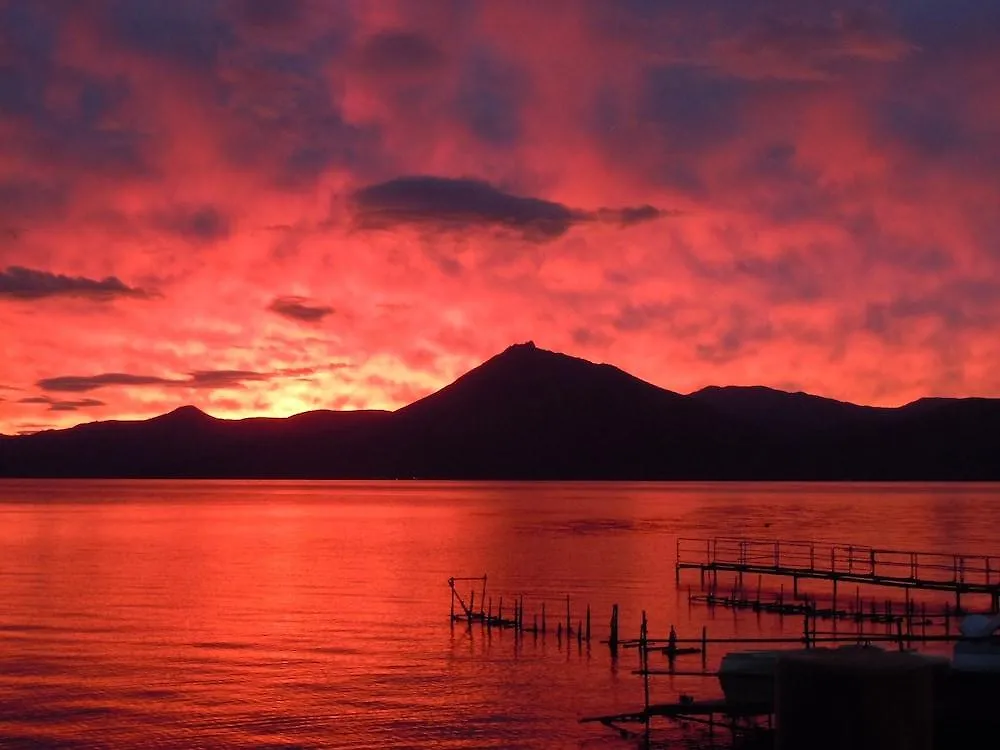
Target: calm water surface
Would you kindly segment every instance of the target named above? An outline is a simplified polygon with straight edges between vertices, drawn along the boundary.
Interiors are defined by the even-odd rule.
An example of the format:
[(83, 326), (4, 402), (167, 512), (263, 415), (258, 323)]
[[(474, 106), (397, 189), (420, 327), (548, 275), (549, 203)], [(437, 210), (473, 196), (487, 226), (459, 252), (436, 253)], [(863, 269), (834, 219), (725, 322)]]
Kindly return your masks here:
[[(801, 622), (791, 618), (708, 611), (686, 600), (692, 573), (675, 586), (673, 565), (676, 537), (734, 534), (960, 552), (999, 553), (1000, 485), (527, 484), (455, 483), (68, 482), (0, 481), (0, 747), (186, 748), (213, 747), (631, 747), (607, 729), (578, 723), (581, 716), (637, 708), (643, 700), (632, 651), (613, 664), (599, 640), (607, 637), (610, 604), (621, 604), (623, 635), (636, 636), (641, 609), (648, 610), (653, 634), (663, 636), (672, 622), (683, 637), (696, 635), (705, 622), (711, 635), (801, 632)], [(565, 594), (572, 594), (575, 619), (588, 601), (594, 608), (594, 640), (590, 649), (556, 640), (449, 626), (447, 577), (488, 573), (493, 596), (523, 592), (528, 620), (545, 599), (550, 613), (565, 610)], [(673, 700), (680, 691), (707, 697), (718, 693), (714, 682), (693, 676), (656, 678), (653, 699)], [(700, 660), (679, 667), (699, 670)]]

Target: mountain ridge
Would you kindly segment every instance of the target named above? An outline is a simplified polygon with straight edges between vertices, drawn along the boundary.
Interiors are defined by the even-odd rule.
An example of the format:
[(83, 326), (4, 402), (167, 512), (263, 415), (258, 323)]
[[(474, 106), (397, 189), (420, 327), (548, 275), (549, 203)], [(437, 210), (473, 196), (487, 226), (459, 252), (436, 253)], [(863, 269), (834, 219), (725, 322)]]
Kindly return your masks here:
[(315, 410), (286, 417), (217, 418), (191, 405), (145, 420), (107, 420), (23, 436), (5, 436), (0, 443), (0, 476), (50, 476), (514, 479), (824, 479), (1000, 479), (990, 447), (1000, 435), (1000, 399), (933, 397), (897, 407), (874, 407), (762, 386), (710, 386), (685, 395), (654, 385), (613, 366), (542, 349), (529, 342), (508, 347), (439, 390), (394, 411), (366, 410), (349, 411)]

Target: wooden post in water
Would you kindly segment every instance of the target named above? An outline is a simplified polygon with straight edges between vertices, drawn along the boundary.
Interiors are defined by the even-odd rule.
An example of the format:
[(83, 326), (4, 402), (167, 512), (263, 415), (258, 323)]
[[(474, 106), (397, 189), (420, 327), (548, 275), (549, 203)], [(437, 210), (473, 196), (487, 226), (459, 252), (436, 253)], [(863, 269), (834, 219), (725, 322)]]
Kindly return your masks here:
[(503, 598), (504, 597), (500, 596), (498, 606), (498, 613), (497, 617), (498, 621), (498, 625), (502, 627), (503, 625)]
[(481, 594), (480, 605), (480, 615), (483, 616), (483, 608), (485, 604), (486, 598), (486, 589), (487, 575), (484, 574)]
[(589, 644), (591, 637), (591, 608), (588, 603), (586, 611), (586, 639)]
[(649, 707), (650, 703), (648, 657), (647, 640), (648, 624), (645, 610), (643, 610), (641, 623), (639, 648), (640, 654), (640, 668), (643, 674), (644, 690), (644, 707), (647, 733), (649, 726)]
[(707, 626), (703, 625), (702, 632), (702, 655), (703, 667), (707, 661)]
[(470, 600), (469, 607), (467, 613), (467, 619), (471, 622), (473, 615), (475, 604), (475, 592), (473, 589), (470, 594)]
[(541, 606), (541, 613), (542, 633), (544, 634), (546, 631), (546, 607), (544, 599)]
[(571, 616), (570, 601), (570, 597), (567, 593), (566, 600), (566, 630), (567, 638), (569, 638), (571, 634)]
[(490, 595), (489, 600), (487, 622), (488, 627), (491, 627), (493, 623), (493, 613), (492, 602), (492, 598)]
[(618, 621), (619, 609), (618, 604), (613, 604), (610, 625), (609, 648), (612, 660), (617, 659), (618, 653)]

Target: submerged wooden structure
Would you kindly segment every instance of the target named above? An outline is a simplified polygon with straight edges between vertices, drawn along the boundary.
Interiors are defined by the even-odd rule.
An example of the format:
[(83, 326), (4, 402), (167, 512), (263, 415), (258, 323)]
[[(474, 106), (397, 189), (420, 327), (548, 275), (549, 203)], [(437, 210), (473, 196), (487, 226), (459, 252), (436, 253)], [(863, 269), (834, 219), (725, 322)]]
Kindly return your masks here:
[[(525, 620), (525, 598), (523, 594), (508, 597), (508, 607), (505, 613), (503, 596), (498, 596), (495, 609), (492, 595), (487, 592), (487, 575), (474, 577), (451, 577), (447, 580), (451, 595), (450, 618), (452, 622), (480, 623), (485, 628), (510, 629), (520, 634), (527, 633), (535, 635), (551, 632), (550, 617), (546, 605), (552, 602), (543, 598), (528, 600), (536, 606), (529, 621)], [(556, 612), (554, 631), (557, 637), (575, 638), (580, 643), (590, 643), (592, 632), (592, 609), (587, 603), (584, 616), (577, 617), (575, 624), (571, 597), (567, 593), (565, 600), (559, 599), (559, 605), (565, 604), (565, 610)], [(459, 590), (457, 586), (462, 583), (472, 585), (467, 599)], [(477, 603), (477, 589), (480, 595)]]

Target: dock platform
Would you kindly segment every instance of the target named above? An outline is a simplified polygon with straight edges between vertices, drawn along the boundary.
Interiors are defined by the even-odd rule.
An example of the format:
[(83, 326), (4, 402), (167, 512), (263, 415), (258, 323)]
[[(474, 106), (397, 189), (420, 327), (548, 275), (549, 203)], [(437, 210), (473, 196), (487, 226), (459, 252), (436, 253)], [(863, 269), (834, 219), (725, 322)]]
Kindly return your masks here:
[(864, 546), (809, 541), (805, 542), (725, 537), (708, 538), (678, 538), (675, 570), (678, 581), (684, 569), (699, 570), (703, 584), (706, 574), (717, 578), (718, 572), (732, 572), (740, 575), (761, 575), (791, 578), (796, 586), (799, 579), (818, 579), (832, 581), (835, 588), (839, 582), (943, 592), (954, 594), (956, 610), (961, 610), (961, 598), (964, 594), (989, 596), (991, 612), (1000, 611), (1000, 558), (982, 555), (966, 555), (886, 549)]

